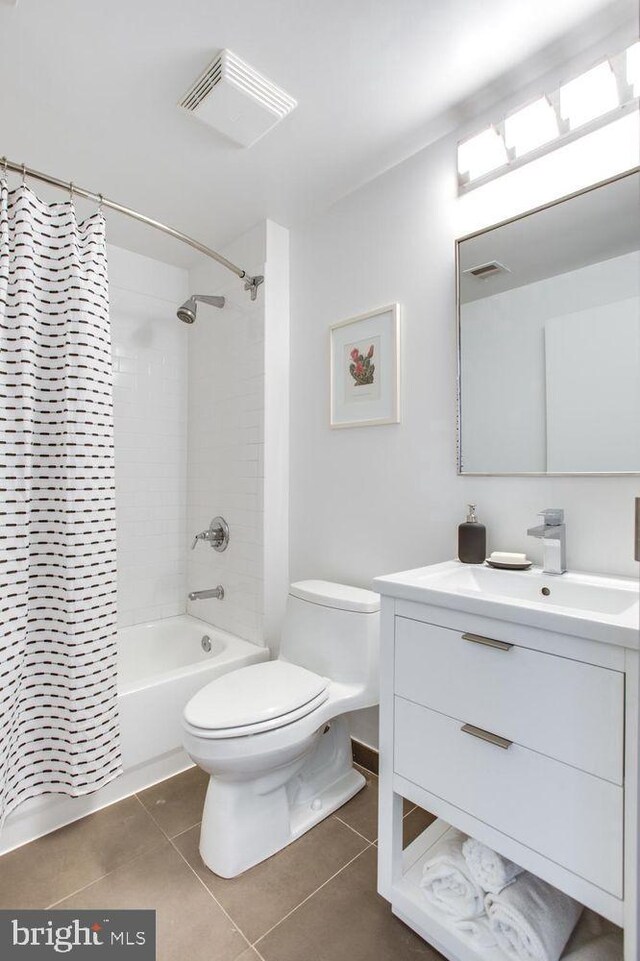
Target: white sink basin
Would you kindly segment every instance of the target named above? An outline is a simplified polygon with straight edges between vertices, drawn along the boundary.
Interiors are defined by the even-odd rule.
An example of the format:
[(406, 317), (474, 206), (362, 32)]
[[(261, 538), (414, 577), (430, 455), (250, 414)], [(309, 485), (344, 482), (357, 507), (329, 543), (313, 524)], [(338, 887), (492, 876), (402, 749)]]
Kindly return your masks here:
[(544, 575), (539, 567), (525, 571), (503, 571), (480, 565), (466, 565), (454, 560), (443, 563), (375, 579), (375, 587), (381, 594), (470, 612), (626, 646), (638, 649), (640, 637), (639, 583), (632, 579), (568, 572), (562, 575)]

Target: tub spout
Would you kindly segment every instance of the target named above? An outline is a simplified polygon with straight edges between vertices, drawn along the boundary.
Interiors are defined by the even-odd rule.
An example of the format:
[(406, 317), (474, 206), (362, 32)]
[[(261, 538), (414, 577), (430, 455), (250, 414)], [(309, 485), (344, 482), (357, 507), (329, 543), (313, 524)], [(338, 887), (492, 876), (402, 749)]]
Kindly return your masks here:
[(190, 592), (187, 598), (191, 601), (213, 598), (222, 600), (224, 597), (224, 589), (221, 584), (212, 589)]

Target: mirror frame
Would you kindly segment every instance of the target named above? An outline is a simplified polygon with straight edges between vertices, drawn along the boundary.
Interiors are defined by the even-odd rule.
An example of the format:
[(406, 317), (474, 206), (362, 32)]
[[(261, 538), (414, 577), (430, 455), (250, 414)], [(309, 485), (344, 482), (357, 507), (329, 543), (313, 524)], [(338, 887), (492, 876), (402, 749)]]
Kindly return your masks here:
[(520, 477), (633, 477), (640, 476), (640, 469), (636, 471), (551, 472), (535, 471), (527, 472), (523, 471), (497, 472), (464, 470), (462, 466), (462, 396), (461, 381), (462, 375), (461, 362), (460, 257), (459, 246), (464, 242), (508, 224), (524, 219), (537, 213), (626, 178), (640, 173), (640, 165), (606, 179), (509, 218), (475, 231), (456, 239), (455, 243), (456, 311), (456, 449), (457, 476)]

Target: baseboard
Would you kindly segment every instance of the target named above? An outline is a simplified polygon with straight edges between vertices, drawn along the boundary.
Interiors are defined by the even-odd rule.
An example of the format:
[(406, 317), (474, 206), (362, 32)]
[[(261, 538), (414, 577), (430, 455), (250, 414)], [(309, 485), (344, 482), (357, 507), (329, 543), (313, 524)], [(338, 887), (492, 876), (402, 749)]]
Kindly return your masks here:
[(354, 762), (368, 771), (377, 775), (379, 772), (379, 752), (375, 749), (367, 745), (352, 738), (351, 740), (352, 746), (352, 751)]

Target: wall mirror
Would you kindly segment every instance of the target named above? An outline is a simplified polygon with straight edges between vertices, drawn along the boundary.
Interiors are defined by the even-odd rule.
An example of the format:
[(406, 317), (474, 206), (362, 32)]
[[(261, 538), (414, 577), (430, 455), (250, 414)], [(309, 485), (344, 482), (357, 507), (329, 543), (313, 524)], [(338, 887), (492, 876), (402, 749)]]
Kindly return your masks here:
[(557, 474), (640, 473), (640, 172), (636, 170), (457, 242), (458, 320), (458, 471), (464, 474)]

